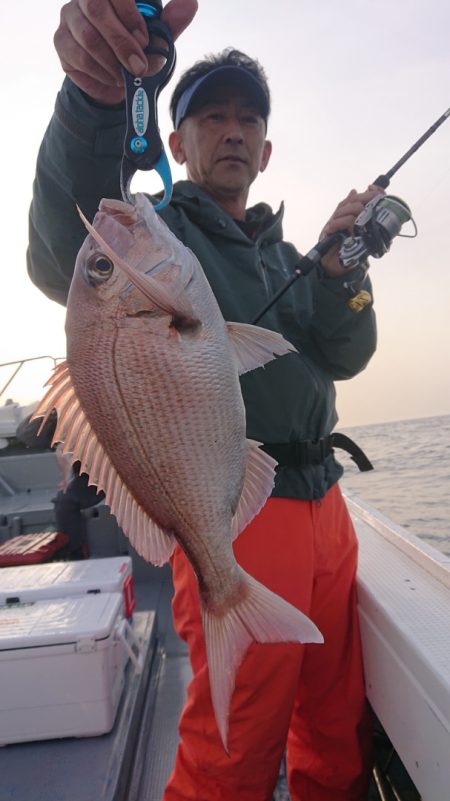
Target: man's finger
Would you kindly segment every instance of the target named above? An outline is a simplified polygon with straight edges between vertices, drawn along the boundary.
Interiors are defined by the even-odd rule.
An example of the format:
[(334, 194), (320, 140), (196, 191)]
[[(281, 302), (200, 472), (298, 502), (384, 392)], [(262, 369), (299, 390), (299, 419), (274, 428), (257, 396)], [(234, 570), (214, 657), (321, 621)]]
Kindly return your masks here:
[(340, 215), (339, 217), (331, 218), (325, 227), (326, 232), (327, 230), (327, 236), (338, 231), (348, 231), (352, 232), (353, 230), (355, 219), (355, 215), (352, 213), (344, 215)]
[(83, 91), (90, 97), (105, 105), (115, 105), (122, 102), (124, 97), (124, 89), (113, 86), (108, 86), (88, 76), (83, 72), (79, 72), (68, 67), (65, 71), (69, 78)]
[(193, 19), (198, 9), (198, 4), (197, 0), (171, 0), (164, 8), (161, 18), (170, 28), (175, 40), (183, 32)]
[(127, 30), (131, 33), (134, 38), (137, 38), (141, 47), (145, 47), (148, 42), (147, 26), (143, 16), (138, 10), (134, 0), (110, 0), (113, 9), (118, 19)]
[[(160, 69), (160, 63), (154, 57), (148, 62), (144, 49), (148, 43), (147, 25), (142, 14), (138, 11), (134, 0), (71, 0), (62, 7), (60, 25), (54, 36), (54, 43), (64, 70), (81, 89), (94, 98), (107, 104), (114, 104), (123, 100), (124, 92), (121, 64), (131, 74), (141, 77), (150, 71)], [(197, 0), (170, 0), (162, 15), (172, 32), (175, 39), (189, 25), (197, 10)]]
[(75, 3), (70, 3), (62, 8), (60, 25), (54, 36), (54, 44), (64, 68), (68, 64), (80, 71), (86, 70), (87, 74), (104, 82), (104, 71), (110, 75), (110, 82), (117, 83), (121, 78), (121, 72), (114, 55), (100, 34)]
[[(63, 69), (67, 72), (69, 68), (75, 69), (107, 85), (117, 85), (121, 80), (121, 71), (111, 53), (97, 32), (86, 19), (86, 23), (83, 27), (84, 35), (80, 35), (80, 29), (76, 27), (73, 34), (69, 29), (59, 28), (54, 37), (54, 44), (60, 58)], [(90, 30), (86, 31), (88, 26)]]
[[(104, 70), (84, 51), (74, 41), (73, 48), (66, 46), (67, 61), (65, 57), (60, 58), (62, 69), (73, 80), (72, 75), (76, 73), (78, 76), (85, 75), (87, 80), (92, 80), (104, 87), (118, 87), (118, 82), (109, 73)], [(78, 86), (78, 81), (74, 81)], [(80, 87), (85, 91), (84, 87)]]
[[(141, 75), (145, 73), (147, 66), (147, 60), (142, 48), (137, 39), (123, 24), (117, 16), (115, 11), (109, 2), (94, 0), (82, 0), (81, 8), (85, 16), (97, 31), (105, 43), (110, 53), (130, 72), (135, 75)], [(105, 58), (107, 51), (103, 49), (100, 57)]]

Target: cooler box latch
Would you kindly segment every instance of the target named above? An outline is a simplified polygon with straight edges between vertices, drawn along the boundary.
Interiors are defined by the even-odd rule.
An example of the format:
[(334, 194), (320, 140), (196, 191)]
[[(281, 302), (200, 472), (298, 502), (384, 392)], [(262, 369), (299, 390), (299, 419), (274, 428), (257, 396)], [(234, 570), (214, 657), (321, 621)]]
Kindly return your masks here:
[[(144, 666), (144, 656), (143, 649), (131, 625), (126, 619), (122, 619), (116, 627), (115, 634), (116, 639), (120, 642), (124, 650), (132, 662), (136, 672), (138, 674), (142, 673)], [(136, 649), (136, 653), (134, 652), (132, 645)]]
[(75, 651), (79, 653), (91, 653), (97, 649), (96, 641), (94, 637), (83, 637), (78, 639), (75, 645)]

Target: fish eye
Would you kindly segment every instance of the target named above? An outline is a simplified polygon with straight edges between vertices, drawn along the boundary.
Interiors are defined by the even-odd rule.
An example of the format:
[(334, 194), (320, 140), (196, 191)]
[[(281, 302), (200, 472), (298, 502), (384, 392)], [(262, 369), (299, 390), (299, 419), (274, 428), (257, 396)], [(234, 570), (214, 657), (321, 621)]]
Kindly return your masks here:
[(95, 283), (101, 283), (107, 281), (113, 273), (114, 267), (113, 263), (109, 257), (103, 254), (96, 253), (91, 255), (87, 262), (86, 269), (88, 277)]

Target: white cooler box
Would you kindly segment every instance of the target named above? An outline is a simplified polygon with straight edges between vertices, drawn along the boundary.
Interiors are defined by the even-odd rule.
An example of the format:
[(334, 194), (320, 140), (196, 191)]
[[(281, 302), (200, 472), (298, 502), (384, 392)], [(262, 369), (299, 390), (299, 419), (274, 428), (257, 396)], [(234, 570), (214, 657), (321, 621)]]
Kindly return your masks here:
[(72, 562), (57, 562), (0, 568), (0, 605), (83, 595), (87, 593), (116, 592), (123, 593), (125, 617), (131, 617), (135, 604), (131, 557), (126, 556), (84, 560)]
[(124, 672), (128, 656), (132, 658), (138, 670), (142, 670), (142, 657), (137, 657), (128, 642), (134, 640), (133, 630), (123, 615), (122, 593), (103, 593), (0, 607), (0, 744), (74, 736), (81, 737), (105, 734), (112, 729), (124, 683)]

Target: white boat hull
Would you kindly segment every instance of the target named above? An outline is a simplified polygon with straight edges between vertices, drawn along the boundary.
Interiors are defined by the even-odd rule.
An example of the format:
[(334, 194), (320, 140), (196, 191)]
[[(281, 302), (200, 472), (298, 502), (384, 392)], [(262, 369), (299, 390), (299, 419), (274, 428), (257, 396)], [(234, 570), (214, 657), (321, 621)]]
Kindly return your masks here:
[(426, 801), (446, 801), (450, 794), (450, 559), (431, 548), (358, 499), (347, 494), (346, 499), (356, 527), (360, 546), (358, 578), (358, 598), (368, 699), (418, 790)]

